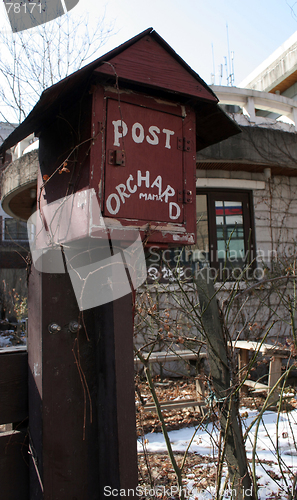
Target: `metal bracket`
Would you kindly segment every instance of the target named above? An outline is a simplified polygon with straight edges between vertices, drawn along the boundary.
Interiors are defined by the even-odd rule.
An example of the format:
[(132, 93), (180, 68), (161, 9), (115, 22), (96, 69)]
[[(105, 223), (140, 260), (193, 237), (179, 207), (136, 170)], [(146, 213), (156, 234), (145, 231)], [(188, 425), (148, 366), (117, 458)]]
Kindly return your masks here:
[(179, 190), (178, 193), (178, 203), (182, 203), (186, 204), (188, 203), (192, 203), (193, 201), (192, 191), (190, 190), (183, 190), (185, 191)]
[(110, 165), (121, 166), (125, 166), (125, 155), (124, 151), (118, 150), (109, 150), (108, 153), (108, 162)]
[(177, 149), (183, 151), (183, 139), (182, 137), (178, 137), (177, 140)]
[(185, 137), (183, 139), (183, 150), (189, 152), (190, 152), (192, 148), (191, 147), (191, 140), (190, 140)]
[(193, 194), (191, 190), (184, 190), (184, 203), (192, 203), (193, 201), (193, 196), (192, 196)]
[(178, 137), (177, 140), (177, 149), (183, 151), (189, 152), (192, 150), (191, 141), (185, 137)]

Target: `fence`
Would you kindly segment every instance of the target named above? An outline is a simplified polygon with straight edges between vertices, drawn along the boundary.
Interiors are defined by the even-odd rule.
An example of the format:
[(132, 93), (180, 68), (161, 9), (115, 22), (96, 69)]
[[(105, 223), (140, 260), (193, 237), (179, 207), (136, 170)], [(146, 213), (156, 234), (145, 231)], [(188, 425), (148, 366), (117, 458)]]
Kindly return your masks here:
[(2, 428), (2, 432), (0, 432), (0, 472), (1, 498), (7, 500), (29, 500), (29, 466), (28, 443), (27, 429), (28, 409), (28, 355), (25, 347), (18, 348), (8, 348), (0, 350), (0, 424)]

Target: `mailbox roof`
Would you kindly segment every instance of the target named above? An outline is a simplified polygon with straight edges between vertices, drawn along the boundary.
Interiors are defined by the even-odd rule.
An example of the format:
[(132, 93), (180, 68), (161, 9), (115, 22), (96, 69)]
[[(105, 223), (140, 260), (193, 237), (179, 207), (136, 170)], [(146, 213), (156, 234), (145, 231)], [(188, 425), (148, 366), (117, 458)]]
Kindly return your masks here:
[(137, 84), (141, 90), (148, 88), (190, 98), (199, 119), (197, 123), (197, 151), (217, 142), (219, 142), (241, 131), (238, 127), (217, 105), (218, 99), (210, 88), (167, 43), (153, 28), (149, 28), (128, 41), (50, 87), (43, 92), (38, 102), (23, 122), (9, 135), (0, 148), (0, 156), (4, 156), (6, 150), (18, 143), (33, 132), (37, 133), (42, 129), (43, 124), (54, 118), (58, 109), (62, 106), (68, 106), (91, 82), (91, 78), (95, 75), (99, 82), (117, 78), (122, 82)]

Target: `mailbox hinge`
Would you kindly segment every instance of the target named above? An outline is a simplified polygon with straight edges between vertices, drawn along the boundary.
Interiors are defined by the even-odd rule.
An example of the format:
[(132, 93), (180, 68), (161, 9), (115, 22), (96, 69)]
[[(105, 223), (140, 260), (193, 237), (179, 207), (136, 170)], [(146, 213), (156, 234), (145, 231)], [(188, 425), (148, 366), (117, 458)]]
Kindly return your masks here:
[(118, 150), (109, 150), (108, 153), (108, 162), (110, 165), (121, 166), (125, 166), (125, 155), (124, 151)]
[(185, 204), (192, 203), (193, 201), (193, 194), (191, 190), (179, 190), (178, 193), (178, 202), (181, 203)]
[(190, 152), (192, 150), (191, 145), (191, 140), (186, 138), (187, 137), (178, 137), (177, 140), (177, 148), (178, 150)]

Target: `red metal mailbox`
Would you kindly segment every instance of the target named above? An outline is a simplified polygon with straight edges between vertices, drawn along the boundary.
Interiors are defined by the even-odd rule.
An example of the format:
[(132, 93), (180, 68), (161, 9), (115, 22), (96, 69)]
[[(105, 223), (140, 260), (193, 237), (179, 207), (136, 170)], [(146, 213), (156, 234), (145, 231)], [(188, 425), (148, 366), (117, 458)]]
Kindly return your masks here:
[[(119, 102), (117, 93), (99, 88), (94, 92), (93, 113), (100, 123), (106, 122), (104, 142), (100, 139), (94, 142), (91, 152), (91, 160), (93, 187), (97, 188), (104, 217), (120, 220), (122, 224), (137, 226), (147, 237), (149, 242), (184, 244), (193, 244), (195, 239), (195, 119), (195, 112), (188, 106), (129, 93), (121, 92)], [(103, 170), (97, 167), (103, 156)]]

